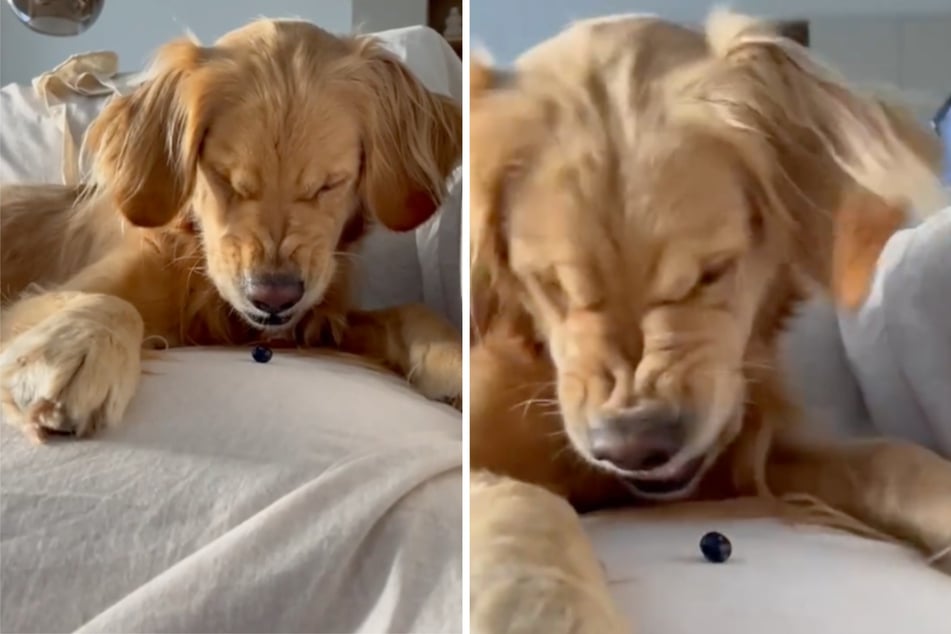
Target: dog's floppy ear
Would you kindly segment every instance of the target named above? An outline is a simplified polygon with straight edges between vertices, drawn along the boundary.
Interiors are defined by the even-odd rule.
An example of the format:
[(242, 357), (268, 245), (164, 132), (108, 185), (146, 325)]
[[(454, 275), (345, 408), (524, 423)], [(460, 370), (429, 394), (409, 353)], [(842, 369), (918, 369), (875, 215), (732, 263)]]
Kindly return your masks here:
[[(881, 196), (862, 187), (844, 196), (834, 215), (831, 288), (834, 297), (841, 306), (850, 309), (857, 309), (866, 299), (876, 270), (879, 257), (893, 234), (914, 221), (915, 211), (909, 207), (911, 196), (906, 198)], [(922, 160), (926, 166), (936, 169), (940, 160), (940, 147), (932, 135), (928, 135), (908, 113), (880, 100), (878, 104), (896, 132), (911, 152)], [(922, 191), (912, 192), (919, 195), (918, 204), (925, 209), (933, 204), (926, 194), (933, 185), (925, 181)]]
[(462, 144), (462, 118), (459, 104), (447, 97), (430, 92), (399, 60), (374, 39), (366, 37), (355, 41), (358, 61), (350, 77), (357, 90), (355, 107), (360, 108), (365, 122), (363, 194), (366, 207), (388, 228), (399, 231), (413, 229), (428, 219), (438, 208), (446, 192), (446, 181), (460, 160)]
[(856, 192), (845, 201), (836, 214), (835, 218), (831, 288), (833, 295), (839, 304), (851, 310), (859, 307), (868, 294), (879, 257), (890, 237), (905, 224), (909, 214), (905, 209), (889, 204), (879, 197), (863, 192)]
[(161, 48), (151, 69), (151, 77), (129, 94), (112, 99), (89, 127), (83, 148), (92, 160), (92, 181), (97, 190), (111, 197), (117, 207), (132, 224), (145, 227), (155, 227), (167, 224), (185, 204), (192, 191), (200, 143), (207, 120), (205, 99), (190, 80), (202, 62), (207, 51), (186, 38), (168, 44)]
[(851, 90), (843, 80), (814, 60), (805, 48), (775, 32), (770, 25), (720, 9), (712, 14), (707, 25), (708, 43), (716, 64), (705, 77), (701, 100), (713, 109), (715, 118), (761, 142), (769, 148), (763, 156), (773, 166), (773, 186), (799, 234), (797, 241), (807, 274), (834, 292), (842, 303), (853, 307), (862, 301), (881, 250), (894, 231), (913, 220), (912, 215), (937, 208), (943, 196), (937, 174), (941, 150), (936, 140), (907, 113), (881, 99)]
[(510, 153), (506, 146), (507, 140), (498, 128), (502, 121), (491, 105), (484, 102), (484, 98), (492, 92), (495, 71), (486, 63), (473, 56), (470, 63), (470, 197), (469, 204), (470, 242), (470, 311), (473, 341), (492, 326), (493, 317), (498, 315), (506, 302), (502, 298), (511, 282), (506, 274), (507, 260), (507, 243), (503, 217), (504, 195), (510, 168)]
[(470, 206), (470, 270), (471, 324), (476, 338), (489, 330), (504, 330), (524, 339), (532, 339), (534, 335), (531, 319), (521, 303), (521, 290), (509, 267), (508, 250), (508, 215), (514, 191), (531, 155), (535, 132), (543, 118), (532, 111), (531, 104), (510, 87), (506, 74), (473, 57), (470, 68)]

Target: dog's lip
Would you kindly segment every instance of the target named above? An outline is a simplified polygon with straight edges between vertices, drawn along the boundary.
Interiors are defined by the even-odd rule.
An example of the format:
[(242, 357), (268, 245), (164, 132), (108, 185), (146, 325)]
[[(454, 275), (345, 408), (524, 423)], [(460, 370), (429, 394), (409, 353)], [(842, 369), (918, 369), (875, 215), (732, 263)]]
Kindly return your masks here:
[(638, 492), (649, 495), (667, 495), (679, 493), (694, 484), (706, 461), (705, 456), (701, 456), (678, 464), (673, 464), (651, 471), (624, 475), (623, 479)]
[(691, 458), (687, 458), (680, 456), (676, 456), (661, 466), (656, 468), (642, 471), (634, 471), (627, 474), (630, 479), (638, 481), (664, 481), (681, 479), (697, 472), (703, 464), (705, 460), (705, 456), (701, 455)]
[(246, 318), (254, 324), (259, 327), (266, 329), (279, 328), (288, 325), (292, 320), (295, 313), (276, 314), (262, 315), (245, 311)]

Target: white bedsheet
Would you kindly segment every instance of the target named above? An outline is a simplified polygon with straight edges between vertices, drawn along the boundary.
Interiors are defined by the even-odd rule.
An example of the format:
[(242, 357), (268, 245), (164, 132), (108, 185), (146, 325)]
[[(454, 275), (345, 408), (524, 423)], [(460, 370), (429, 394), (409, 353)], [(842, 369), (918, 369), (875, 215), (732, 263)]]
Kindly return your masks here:
[(0, 628), (3, 632), (321, 632), (461, 632), (461, 426), (458, 412), (415, 395), (402, 381), (336, 362), (277, 351), (270, 364), (256, 365), (245, 351), (188, 349), (163, 353), (160, 360), (147, 363), (147, 373), (122, 429), (91, 440), (38, 449), (6, 425), (0, 426), (2, 489), (0, 503), (0, 556), (2, 560)]
[[(614, 597), (636, 632), (655, 634), (947, 634), (951, 629), (951, 578), (926, 566), (918, 555), (897, 546), (812, 527), (794, 527), (769, 519), (697, 520), (653, 519), (635, 511), (613, 511), (587, 517), (584, 522), (602, 562)], [(701, 536), (714, 529), (730, 537), (734, 555), (724, 564), (707, 563), (698, 550)]]

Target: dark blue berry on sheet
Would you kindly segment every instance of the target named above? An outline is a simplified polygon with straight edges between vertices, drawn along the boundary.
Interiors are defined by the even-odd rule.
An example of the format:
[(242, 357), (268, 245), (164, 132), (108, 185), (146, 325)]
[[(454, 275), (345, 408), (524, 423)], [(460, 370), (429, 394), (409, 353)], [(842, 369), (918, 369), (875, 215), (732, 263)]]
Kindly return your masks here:
[(700, 542), (700, 548), (704, 556), (708, 561), (716, 563), (722, 563), (728, 560), (732, 552), (732, 545), (728, 538), (718, 532), (713, 531), (708, 533), (703, 536)]
[(270, 361), (273, 355), (273, 351), (268, 346), (256, 346), (252, 353), (252, 358), (259, 363), (266, 363)]

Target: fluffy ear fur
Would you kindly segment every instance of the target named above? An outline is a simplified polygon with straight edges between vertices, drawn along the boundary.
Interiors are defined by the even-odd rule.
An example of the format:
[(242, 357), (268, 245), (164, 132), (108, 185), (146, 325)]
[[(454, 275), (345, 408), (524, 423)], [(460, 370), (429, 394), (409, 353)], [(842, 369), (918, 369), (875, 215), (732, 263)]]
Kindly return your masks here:
[(850, 90), (845, 82), (814, 61), (805, 48), (779, 35), (763, 22), (725, 11), (715, 11), (707, 24), (707, 40), (716, 62), (703, 79), (702, 100), (720, 121), (767, 144), (766, 160), (775, 167), (772, 179), (778, 197), (799, 233), (797, 240), (809, 276), (836, 292), (841, 302), (853, 306), (861, 302), (881, 249), (894, 231), (911, 220), (912, 210), (931, 210), (943, 197), (937, 177), (940, 149), (936, 141), (907, 114), (882, 100)]
[(356, 103), (363, 108), (366, 125), (363, 193), (366, 206), (384, 225), (393, 230), (411, 230), (427, 220), (438, 208), (445, 193), (445, 181), (460, 159), (462, 144), (462, 119), (460, 106), (450, 98), (429, 92), (401, 62), (371, 38), (362, 38), (356, 41), (359, 62), (352, 72), (351, 78), (357, 90)]
[(521, 292), (508, 264), (508, 244), (506, 215), (512, 189), (517, 186), (521, 168), (530, 158), (532, 140), (540, 118), (528, 110), (529, 106), (515, 91), (507, 89), (504, 74), (473, 58), (470, 69), (470, 286), (472, 334), (476, 338), (490, 329), (526, 340), (534, 340), (532, 321), (520, 303)]
[(199, 148), (208, 116), (206, 99), (193, 77), (208, 52), (186, 38), (165, 45), (159, 52), (152, 68), (152, 77), (130, 94), (112, 100), (88, 129), (84, 149), (92, 157), (92, 181), (97, 192), (107, 195), (132, 224), (145, 227), (167, 225), (186, 203), (193, 187)]
[(831, 290), (839, 304), (850, 309), (858, 308), (867, 296), (880, 254), (891, 236), (905, 224), (908, 216), (906, 210), (886, 203), (879, 197), (856, 192), (838, 211), (835, 220)]

